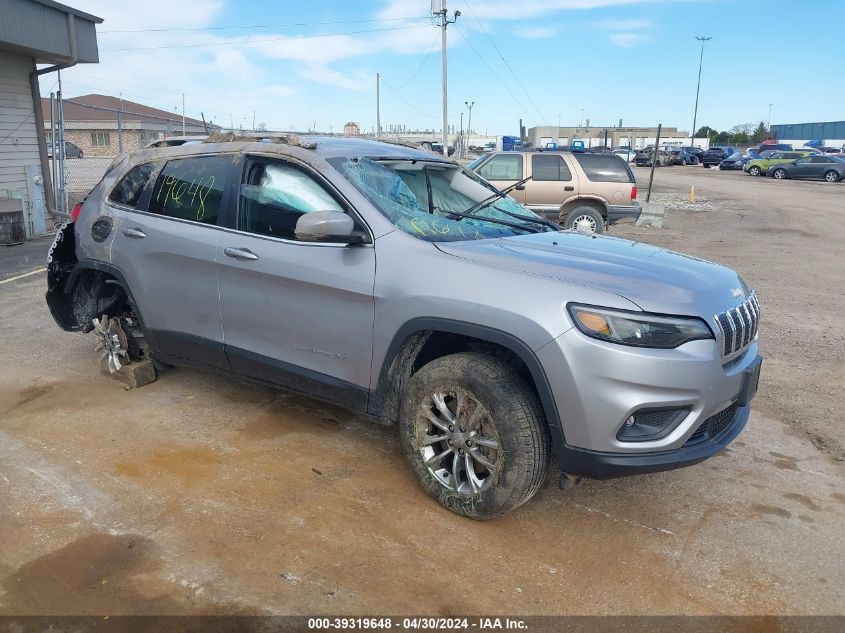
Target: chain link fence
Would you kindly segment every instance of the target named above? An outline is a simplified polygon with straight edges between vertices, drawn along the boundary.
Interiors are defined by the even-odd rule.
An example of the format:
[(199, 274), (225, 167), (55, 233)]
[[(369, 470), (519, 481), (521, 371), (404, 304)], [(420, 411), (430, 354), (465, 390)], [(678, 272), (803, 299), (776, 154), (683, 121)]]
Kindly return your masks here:
[[(54, 144), (49, 131), (47, 141), (52, 181), (54, 185), (57, 212), (69, 214), (75, 205), (83, 200), (102, 178), (117, 156), (123, 153), (143, 148), (153, 141), (183, 133), (183, 124), (181, 116), (175, 114), (171, 117), (160, 116), (153, 113), (105, 107), (64, 99), (45, 123), (52, 129), (56, 140)], [(189, 118), (184, 125), (184, 132), (189, 135), (206, 135), (208, 127)], [(63, 178), (55, 178), (55, 171), (63, 168)], [(58, 155), (64, 146), (64, 158)]]

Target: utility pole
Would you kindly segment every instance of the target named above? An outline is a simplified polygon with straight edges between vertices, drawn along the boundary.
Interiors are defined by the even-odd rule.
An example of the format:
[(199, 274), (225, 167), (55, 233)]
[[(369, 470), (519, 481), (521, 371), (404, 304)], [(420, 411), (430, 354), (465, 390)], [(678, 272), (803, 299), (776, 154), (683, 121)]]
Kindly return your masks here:
[(703, 59), (704, 43), (713, 37), (696, 36), (696, 39), (701, 42), (700, 64), (699, 67), (698, 80), (694, 112), (694, 116), (692, 130), (692, 138), (691, 145), (694, 146), (694, 143), (696, 132), (697, 111), (699, 99), (701, 74), (702, 72)]
[(467, 135), (468, 141), (471, 134), (471, 116), (472, 108), (474, 104), (474, 101), (469, 102), (465, 101), (465, 104), (469, 112), (468, 116)]
[(463, 114), (463, 110), (460, 115), (460, 131), (459, 135), (460, 141), (459, 157), (464, 159), (464, 145), (463, 122), (463, 118), (464, 112)]
[(255, 133), (256, 131), (255, 127), (256, 113), (255, 109), (254, 108), (253, 113), (252, 128), (252, 132)]
[(185, 96), (183, 92), (182, 95), (182, 135), (184, 136), (186, 135), (185, 114)]
[(440, 10), (431, 12), (435, 15), (439, 15), (441, 19), (440, 27), (442, 31), (442, 89), (443, 111), (442, 135), (443, 155), (448, 158), (448, 138), (449, 134), (448, 121), (447, 92), (447, 25), (456, 22), (457, 18), (461, 15), (460, 11), (454, 11), (452, 20), (448, 20), (448, 11), (446, 7), (446, 0), (433, 0), (432, 4), (432, 8), (439, 4)]
[(117, 121), (118, 143), (118, 147), (119, 153), (123, 154), (123, 120), (122, 122), (123, 105), (122, 92), (119, 93), (120, 103), (120, 110), (117, 114)]
[(380, 73), (376, 73), (376, 126), (375, 135), (377, 139), (381, 137), (380, 110)]

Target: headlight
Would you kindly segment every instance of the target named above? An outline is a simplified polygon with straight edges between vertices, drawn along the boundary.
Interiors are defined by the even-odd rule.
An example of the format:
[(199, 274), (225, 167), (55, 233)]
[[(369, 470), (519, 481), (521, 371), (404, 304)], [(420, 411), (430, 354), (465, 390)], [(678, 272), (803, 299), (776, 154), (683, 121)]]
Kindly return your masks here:
[(675, 348), (689, 341), (714, 338), (713, 333), (702, 319), (689, 317), (670, 317), (638, 312), (631, 312), (569, 303), (568, 309), (577, 328), (586, 335), (601, 340), (632, 346), (655, 348)]

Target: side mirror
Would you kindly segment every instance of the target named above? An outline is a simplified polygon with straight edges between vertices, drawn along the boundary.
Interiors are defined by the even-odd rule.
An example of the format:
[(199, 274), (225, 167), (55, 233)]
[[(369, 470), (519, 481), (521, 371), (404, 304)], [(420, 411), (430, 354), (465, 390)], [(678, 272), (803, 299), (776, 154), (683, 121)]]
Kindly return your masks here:
[(317, 211), (302, 215), (297, 221), (295, 229), (295, 234), (298, 239), (305, 242), (322, 242), (352, 244), (359, 244), (363, 242), (362, 236), (354, 234), (354, 221), (349, 215), (336, 211)]

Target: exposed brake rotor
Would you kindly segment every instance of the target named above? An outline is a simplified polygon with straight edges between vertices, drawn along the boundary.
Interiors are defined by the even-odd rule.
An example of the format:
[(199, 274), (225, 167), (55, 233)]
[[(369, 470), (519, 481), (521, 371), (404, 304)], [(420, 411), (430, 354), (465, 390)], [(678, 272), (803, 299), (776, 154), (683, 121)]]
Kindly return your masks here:
[(121, 358), (125, 359), (123, 365), (129, 362), (127, 356), (128, 342), (127, 337), (120, 325), (119, 319), (103, 315), (102, 318), (93, 318), (94, 331), (97, 338), (95, 348), (99, 353), (99, 359), (107, 359), (109, 369), (112, 374), (122, 368)]

